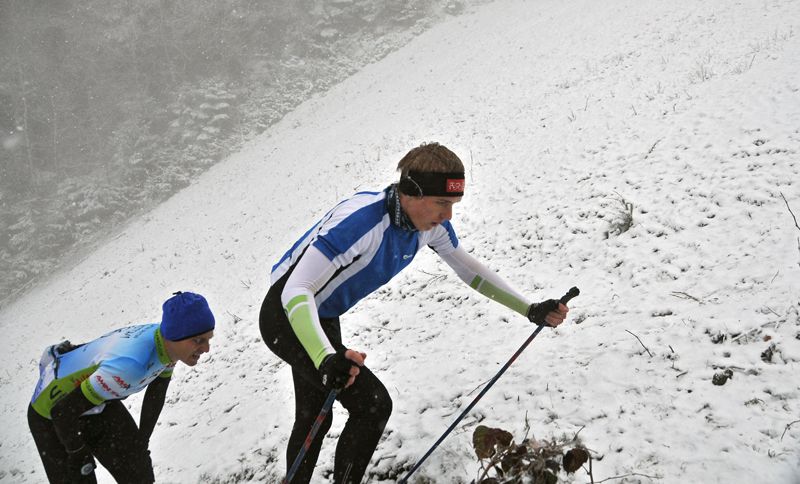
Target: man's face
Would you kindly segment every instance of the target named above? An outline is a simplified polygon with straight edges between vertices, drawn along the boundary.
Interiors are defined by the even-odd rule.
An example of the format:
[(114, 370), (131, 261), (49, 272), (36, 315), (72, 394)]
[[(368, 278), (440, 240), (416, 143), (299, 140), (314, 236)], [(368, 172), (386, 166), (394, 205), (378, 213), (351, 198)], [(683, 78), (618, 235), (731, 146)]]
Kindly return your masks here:
[(417, 230), (422, 231), (430, 230), (444, 222), (444, 221), (452, 219), (453, 205), (461, 201), (462, 197), (449, 197), (427, 196), (420, 197), (406, 196), (401, 197), (401, 206), (415, 226)]
[(210, 340), (213, 336), (213, 330), (184, 340), (172, 342), (172, 346), (177, 360), (182, 362), (188, 366), (194, 366), (198, 363), (199, 359), (202, 354), (210, 351)]

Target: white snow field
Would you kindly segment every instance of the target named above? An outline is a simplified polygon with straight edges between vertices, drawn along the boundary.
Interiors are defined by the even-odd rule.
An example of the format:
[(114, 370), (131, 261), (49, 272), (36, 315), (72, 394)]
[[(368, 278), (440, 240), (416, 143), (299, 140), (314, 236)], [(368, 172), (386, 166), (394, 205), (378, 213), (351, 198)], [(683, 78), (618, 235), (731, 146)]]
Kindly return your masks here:
[[(269, 284), (269, 270), (282, 253), (333, 204), (358, 190), (379, 190), (396, 179), (395, 164), (408, 149), (425, 141), (440, 141), (461, 156), (467, 169), (467, 193), (452, 219), (462, 245), (534, 300), (558, 297), (575, 284), (583, 293), (571, 303), (570, 320), (556, 330), (544, 330), (412, 478), (411, 482), (466, 483), (478, 477), (479, 464), (470, 443), (477, 423), (510, 431), (519, 441), (526, 435), (541, 439), (577, 434), (592, 452), (594, 483), (800, 483), (800, 153), (800, 0), (528, 0), (498, 0), (441, 23), (392, 54), (304, 104), (240, 152), (209, 170), (197, 182), (124, 228), (99, 249), (65, 269), (0, 312), (4, 351), (0, 355), (0, 482), (37, 483), (46, 479), (24, 419), (43, 347), (65, 338), (79, 343), (121, 326), (159, 321), (161, 302), (178, 289), (205, 294), (219, 320), (211, 352), (195, 368), (178, 367), (151, 447), (158, 483), (279, 481), (285, 471), (284, 452), (292, 422), (293, 400), (289, 368), (267, 350), (258, 333), (258, 311)], [(368, 472), (369, 483), (394, 482), (417, 461), (533, 331), (526, 319), (470, 290), (428, 249), (404, 272), (341, 319), (345, 343), (368, 354), (367, 362), (394, 396), (394, 412)], [(347, 414), (336, 404), (334, 425), (324, 444), (313, 483), (330, 483), (335, 443)], [(729, 369), (734, 376), (723, 385), (712, 385), (712, 377)], [(564, 482), (591, 482), (581, 469)], [(139, 395), (126, 401), (138, 417)]]

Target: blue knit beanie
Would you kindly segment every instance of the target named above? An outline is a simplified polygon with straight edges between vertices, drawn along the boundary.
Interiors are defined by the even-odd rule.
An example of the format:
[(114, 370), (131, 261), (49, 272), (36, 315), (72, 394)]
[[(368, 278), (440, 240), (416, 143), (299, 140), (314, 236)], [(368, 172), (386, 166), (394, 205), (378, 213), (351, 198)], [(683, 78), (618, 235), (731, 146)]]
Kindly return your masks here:
[(163, 304), (163, 313), (161, 325), (161, 333), (164, 338), (173, 341), (183, 340), (213, 330), (215, 326), (215, 319), (205, 298), (201, 295), (190, 292), (182, 292), (177, 292)]

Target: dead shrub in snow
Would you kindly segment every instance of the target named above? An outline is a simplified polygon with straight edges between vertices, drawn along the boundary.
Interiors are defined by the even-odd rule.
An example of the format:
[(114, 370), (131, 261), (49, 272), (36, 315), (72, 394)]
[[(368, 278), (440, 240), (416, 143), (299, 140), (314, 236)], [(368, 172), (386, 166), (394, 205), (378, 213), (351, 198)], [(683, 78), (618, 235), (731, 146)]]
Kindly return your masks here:
[(629, 230), (633, 223), (633, 203), (629, 202), (617, 192), (620, 204), (618, 207), (618, 211), (614, 216), (609, 223), (609, 230), (605, 232), (605, 239), (612, 235), (619, 235)]
[(591, 478), (591, 455), (576, 436), (570, 439), (566, 438), (538, 441), (534, 439), (524, 439), (522, 443), (516, 445), (510, 432), (497, 428), (491, 428), (481, 425), (473, 432), (473, 445), (481, 466), (476, 484), (520, 483), (525, 482), (536, 484), (554, 484), (558, 482), (558, 477), (562, 470), (567, 473), (573, 473), (579, 469), (588, 461), (590, 466), (587, 472)]
[(690, 73), (689, 77), (690, 83), (700, 83), (711, 79), (715, 74), (711, 64), (712, 62), (712, 58), (711, 54), (707, 54), (697, 61), (695, 66), (695, 70)]

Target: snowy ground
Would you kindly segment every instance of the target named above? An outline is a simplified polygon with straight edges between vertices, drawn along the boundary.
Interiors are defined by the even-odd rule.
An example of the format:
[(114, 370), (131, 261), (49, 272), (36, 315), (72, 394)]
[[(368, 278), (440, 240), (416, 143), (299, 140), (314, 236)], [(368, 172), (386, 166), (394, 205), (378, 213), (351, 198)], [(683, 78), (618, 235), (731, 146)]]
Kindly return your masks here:
[[(534, 299), (556, 297), (575, 284), (583, 291), (573, 302), (570, 323), (540, 335), (415, 476), (435, 482), (470, 482), (479, 469), (469, 442), (476, 423), (507, 429), (521, 440), (527, 419), (536, 438), (578, 433), (594, 454), (594, 482), (661, 483), (800, 483), (800, 228), (793, 216), (800, 216), (800, 6), (798, 0), (710, 0), (498, 1), (441, 25), (293, 112), (259, 139), (146, 216), (130, 224), (103, 247), (0, 312), (5, 351), (0, 356), (0, 482), (44, 482), (43, 472), (25, 423), (26, 406), (36, 378), (36, 362), (43, 346), (63, 338), (84, 341), (115, 327), (158, 320), (160, 302), (176, 289), (205, 293), (219, 317), (214, 349), (195, 369), (178, 369), (152, 447), (158, 480), (166, 483), (277, 481), (284, 471), (283, 452), (291, 424), (292, 400), (289, 370), (260, 342), (256, 317), (274, 260), (333, 203), (359, 189), (379, 189), (394, 179), (394, 164), (407, 149), (425, 140), (439, 140), (459, 153), (467, 166), (468, 193), (453, 219), (462, 244)], [(393, 482), (398, 469), (411, 467), (532, 331), (528, 322), (469, 290), (431, 252), (344, 318), (345, 342), (369, 354), (367, 361), (393, 394), (395, 411), (373, 461), (371, 482)], [(334, 444), (326, 440), (314, 483), (324, 483), (332, 468)], [(734, 377), (721, 386), (711, 384), (713, 374), (730, 369)], [(347, 412), (339, 407), (330, 437), (337, 436)], [(128, 400), (137, 415), (140, 399)], [(573, 481), (589, 482), (580, 470)]]

